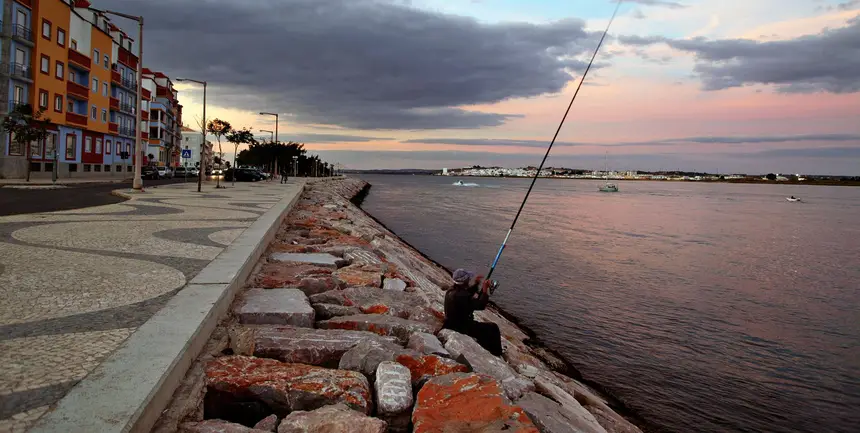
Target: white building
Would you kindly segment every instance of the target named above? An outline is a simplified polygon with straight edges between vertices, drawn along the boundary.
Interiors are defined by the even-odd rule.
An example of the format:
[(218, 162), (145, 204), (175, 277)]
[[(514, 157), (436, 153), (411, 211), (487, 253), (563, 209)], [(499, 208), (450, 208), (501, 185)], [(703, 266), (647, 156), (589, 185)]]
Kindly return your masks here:
[(201, 161), (201, 154), (204, 150), (206, 154), (205, 159), (207, 167), (212, 167), (212, 143), (207, 141), (206, 149), (201, 149), (202, 135), (201, 131), (193, 130), (189, 128), (183, 127), (181, 132), (182, 140), (180, 147), (182, 149), (187, 149), (191, 150), (191, 158), (185, 159), (180, 159), (180, 164), (186, 165), (189, 167), (195, 167)]

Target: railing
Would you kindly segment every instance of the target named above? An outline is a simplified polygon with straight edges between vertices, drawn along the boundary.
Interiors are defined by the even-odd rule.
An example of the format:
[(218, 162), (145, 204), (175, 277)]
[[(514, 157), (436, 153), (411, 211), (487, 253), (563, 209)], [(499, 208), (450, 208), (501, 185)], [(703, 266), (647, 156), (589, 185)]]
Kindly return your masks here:
[(109, 105), (110, 109), (115, 110), (119, 110), (119, 107), (120, 103), (118, 99), (113, 97), (111, 97), (109, 101)]
[(121, 135), (134, 137), (136, 133), (136, 129), (132, 128), (124, 127), (118, 129), (118, 133)]
[(32, 79), (32, 69), (27, 65), (16, 63), (10, 64), (10, 75), (14, 77), (22, 78), (27, 79)]
[(88, 70), (90, 69), (91, 65), (91, 59), (85, 55), (69, 47), (68, 52), (68, 57), (69, 61), (78, 65)]
[(119, 110), (126, 113), (135, 114), (136, 110), (134, 106), (130, 104), (124, 103), (123, 104), (119, 104)]
[(31, 29), (24, 26), (20, 24), (12, 25), (12, 37), (22, 39), (33, 43), (33, 38)]
[(111, 122), (109, 124), (109, 131), (114, 133), (118, 133), (119, 128), (117, 123)]
[(147, 89), (143, 88), (141, 90), (141, 95), (143, 98), (148, 100), (151, 99), (151, 91)]
[(122, 78), (120, 74), (117, 70), (112, 70), (111, 73), (111, 81), (114, 83), (121, 84), (122, 80)]
[(21, 107), (28, 105), (30, 105), (25, 101), (16, 101), (12, 100), (14, 101), (8, 101), (8, 109), (10, 113)]
[(72, 112), (66, 112), (66, 121), (69, 122), (78, 124), (83, 125), (87, 125), (88, 118), (84, 115), (79, 114)]
[(127, 78), (123, 77), (121, 81), (122, 86), (127, 88), (136, 92), (136, 87), (137, 85), (136, 80), (134, 80)]
[(72, 81), (67, 81), (67, 93), (71, 95), (79, 98), (84, 100), (88, 100), (89, 96), (89, 87), (82, 85)]

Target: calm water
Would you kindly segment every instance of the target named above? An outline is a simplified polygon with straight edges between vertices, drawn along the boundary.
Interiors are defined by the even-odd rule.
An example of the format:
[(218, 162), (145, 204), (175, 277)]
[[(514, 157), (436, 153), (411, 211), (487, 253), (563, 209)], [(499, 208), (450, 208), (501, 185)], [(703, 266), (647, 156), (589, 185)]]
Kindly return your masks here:
[[(502, 284), (494, 299), (575, 364), (587, 379), (599, 383), (663, 432), (860, 432), (860, 195), (860, 188), (641, 182), (621, 182), (619, 194), (597, 193), (599, 181), (539, 180), (496, 273)], [(470, 267), (485, 273), (527, 188), (527, 179), (472, 179), (483, 187), (453, 187), (454, 178), (415, 176), (363, 176), (374, 185), (363, 207), (414, 246), (448, 267)], [(783, 198), (791, 194), (803, 198), (807, 203), (789, 203)]]

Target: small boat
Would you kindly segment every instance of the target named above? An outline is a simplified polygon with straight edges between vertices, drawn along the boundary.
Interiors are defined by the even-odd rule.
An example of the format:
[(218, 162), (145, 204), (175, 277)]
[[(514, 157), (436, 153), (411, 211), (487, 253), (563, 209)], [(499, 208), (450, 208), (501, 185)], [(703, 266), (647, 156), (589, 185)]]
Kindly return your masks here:
[(795, 196), (791, 196), (786, 198), (786, 200), (790, 202), (801, 202), (803, 201), (799, 198), (793, 197)]
[(605, 183), (607, 184), (603, 185), (599, 188), (600, 192), (618, 192), (618, 188), (615, 184), (611, 183)]
[(455, 182), (452, 184), (458, 186), (462, 186), (465, 184), (461, 181), (463, 180), (459, 180)]
[(476, 183), (465, 183), (461, 180), (459, 180), (455, 182), (451, 185), (458, 186), (471, 187), (475, 187), (480, 186)]

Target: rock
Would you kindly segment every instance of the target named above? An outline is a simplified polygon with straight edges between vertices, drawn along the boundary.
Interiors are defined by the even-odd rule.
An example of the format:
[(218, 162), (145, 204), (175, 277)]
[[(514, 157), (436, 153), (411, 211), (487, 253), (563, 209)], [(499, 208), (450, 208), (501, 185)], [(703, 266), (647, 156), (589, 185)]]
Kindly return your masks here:
[(542, 433), (565, 433), (569, 432), (586, 433), (606, 433), (604, 429), (595, 423), (595, 425), (589, 424), (578, 418), (575, 413), (567, 409), (560, 404), (548, 398), (533, 392), (529, 392), (516, 402), (528, 415), (535, 425), (539, 428)]
[(383, 289), (386, 290), (401, 292), (405, 291), (407, 287), (407, 283), (401, 279), (395, 278), (386, 278), (383, 282)]
[(418, 388), (429, 378), (457, 372), (468, 372), (467, 367), (452, 360), (433, 355), (426, 355), (416, 351), (407, 349), (391, 343), (376, 341), (362, 341), (343, 355), (338, 366), (339, 369), (359, 371), (372, 380), (380, 363), (385, 362), (395, 361), (409, 369), (413, 387)]
[(214, 401), (209, 402), (210, 413), (217, 412), (221, 402), (259, 401), (268, 406), (276, 415), (283, 416), (292, 411), (299, 410), (311, 410), (327, 405), (342, 403), (366, 414), (370, 412), (372, 405), (368, 380), (358, 372), (329, 369), (302, 364), (286, 363), (270, 359), (234, 355), (217, 358), (209, 362), (206, 367), (207, 399), (212, 391)]
[(357, 264), (362, 265), (367, 264), (380, 265), (383, 263), (380, 258), (373, 253), (366, 250), (360, 249), (352, 249), (352, 250), (344, 254), (344, 258), (348, 260), (352, 264)]
[(416, 351), (408, 350), (397, 355), (395, 359), (399, 363), (409, 368), (412, 376), (412, 382), (415, 389), (421, 388), (426, 381), (434, 377), (441, 376), (453, 373), (464, 373), (470, 371), (468, 367), (453, 360), (435, 355), (426, 355)]
[(412, 419), (415, 433), (446, 432), (519, 433), (540, 433), (523, 410), (516, 406), (512, 405), (497, 382), (488, 376), (471, 373), (456, 373), (434, 378), (428, 381), (418, 393)]
[(371, 379), (375, 377), (375, 373), (380, 363), (387, 361), (393, 361), (398, 354), (402, 353), (403, 348), (394, 343), (369, 340), (365, 340), (357, 344), (348, 351), (342, 356), (338, 365), (338, 369), (355, 371), (360, 372)]
[(312, 305), (315, 312), (315, 318), (318, 320), (326, 320), (334, 317), (343, 316), (355, 315), (363, 313), (357, 307), (323, 303), (317, 303)]
[(433, 333), (434, 329), (430, 326), (424, 323), (412, 321), (393, 316), (373, 314), (364, 314), (358, 315), (337, 317), (327, 320), (317, 322), (317, 327), (323, 329), (339, 329), (369, 331), (384, 336), (393, 336), (397, 338), (401, 344), (405, 344), (411, 334), (417, 332)]
[(416, 311), (427, 303), (418, 295), (408, 293), (382, 290), (372, 287), (350, 287), (343, 290), (335, 290), (314, 295), (310, 297), (310, 303), (326, 303), (357, 307), (364, 314), (385, 314), (404, 318), (408, 318)]
[(301, 279), (297, 286), (299, 290), (300, 290), (309, 296), (315, 294), (321, 293), (339, 288), (343, 286), (343, 283), (339, 280), (332, 277), (306, 277)]
[(234, 310), (240, 323), (249, 324), (271, 324), (288, 325), (313, 328), (315, 313), (306, 296), (302, 291), (295, 289), (270, 289), (252, 288), (245, 292), (239, 304)]
[(450, 357), (449, 351), (445, 350), (440, 341), (433, 334), (425, 333), (419, 333), (415, 332), (409, 338), (406, 347), (425, 354), (433, 354), (445, 357)]
[(376, 373), (375, 387), (378, 416), (388, 422), (390, 431), (408, 432), (411, 419), (411, 411), (413, 403), (413, 393), (411, 383), (411, 371), (406, 367), (396, 362), (386, 361), (379, 364)]
[(229, 328), (231, 347), (236, 354), (242, 355), (276, 359), (285, 362), (334, 367), (338, 365), (341, 358), (345, 353), (363, 341), (386, 342), (393, 344), (397, 341), (394, 337), (383, 337), (373, 333), (362, 331), (336, 330), (325, 330), (285, 326), (248, 326)]
[(334, 276), (345, 283), (347, 287), (373, 287), (377, 288), (381, 287), (383, 273), (379, 268), (372, 265), (352, 265), (340, 269), (334, 272)]
[(441, 330), (443, 326), (443, 322), (444, 314), (437, 314), (436, 311), (429, 307), (416, 307), (409, 313), (408, 319), (414, 321), (424, 323), (431, 327), (435, 333)]
[(238, 424), (216, 419), (212, 419), (196, 422), (188, 422), (181, 424), (178, 432), (181, 433), (267, 433), (275, 430), (268, 430), (251, 428)]
[[(274, 262), (265, 264), (255, 278), (255, 286), (265, 288), (301, 288), (303, 280), (310, 279), (325, 279), (333, 281), (328, 290), (332, 290), (339, 286), (338, 282), (331, 277), (332, 269), (306, 264), (295, 264)], [(326, 290), (322, 290), (313, 293), (319, 293)]]
[(278, 433), (337, 433), (341, 432), (358, 433), (385, 433), (387, 425), (385, 421), (367, 416), (342, 404), (328, 406), (312, 411), (298, 411), (291, 413), (282, 420), (278, 429)]
[(535, 389), (534, 383), (515, 372), (507, 363), (491, 354), (482, 347), (472, 338), (455, 332), (447, 334), (447, 340), (444, 347), (454, 358), (467, 363), (474, 372), (488, 375), (499, 381), (509, 398), (516, 400), (526, 393)]
[(280, 262), (287, 262), (309, 264), (327, 268), (336, 269), (347, 264), (346, 260), (337, 257), (330, 254), (320, 253), (298, 253), (278, 252), (270, 255), (268, 260)]
[(535, 381), (538, 392), (550, 398), (559, 404), (565, 413), (570, 425), (576, 428), (576, 430), (585, 433), (606, 433), (606, 430), (600, 425), (595, 417), (589, 412), (572, 396), (540, 375)]
[(276, 432), (279, 420), (276, 415), (272, 414), (255, 424), (254, 427), (255, 429), (262, 430), (269, 432)]

